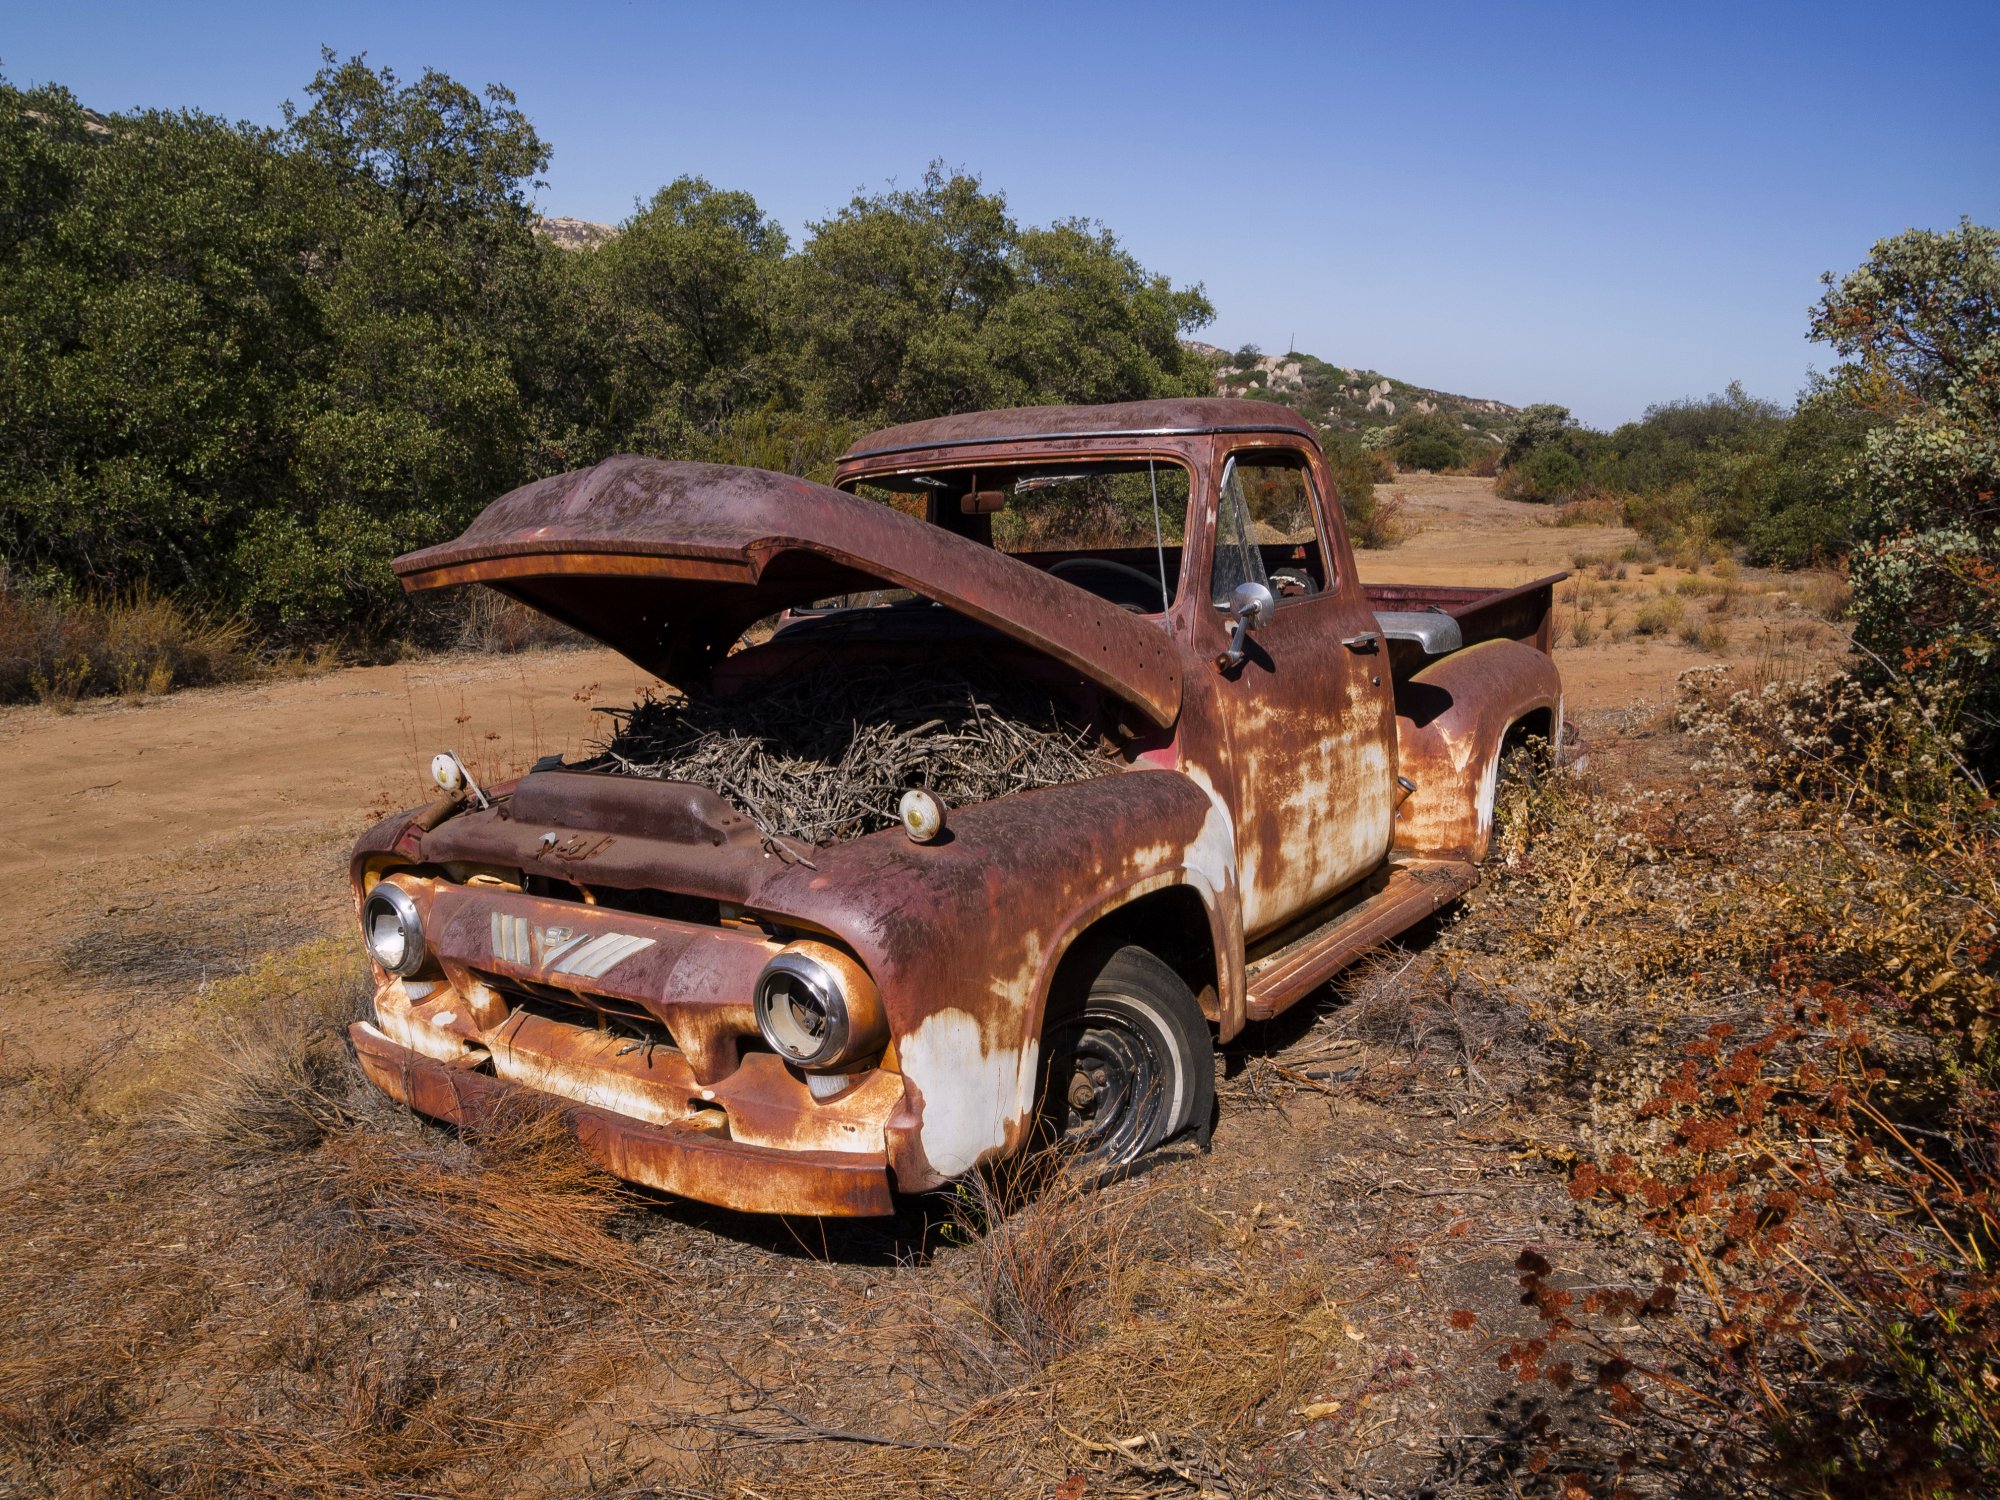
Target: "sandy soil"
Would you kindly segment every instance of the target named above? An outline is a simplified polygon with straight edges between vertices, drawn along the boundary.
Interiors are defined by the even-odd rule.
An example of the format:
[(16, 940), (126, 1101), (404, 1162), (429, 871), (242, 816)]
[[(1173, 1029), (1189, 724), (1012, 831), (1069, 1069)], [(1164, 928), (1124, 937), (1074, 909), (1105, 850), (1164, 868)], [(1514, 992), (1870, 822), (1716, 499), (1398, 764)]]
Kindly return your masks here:
[(427, 796), (424, 768), (434, 751), (451, 745), (480, 776), (503, 774), (549, 752), (577, 752), (593, 729), (592, 704), (628, 702), (652, 679), (612, 652), (545, 651), (518, 657), (442, 656), (250, 686), (193, 691), (131, 705), (113, 701), (63, 714), (23, 707), (0, 713), (0, 769), (26, 813), (10, 831), (17, 867), (46, 892), (139, 878), (160, 860), (178, 860), (222, 839), (249, 832), (310, 837), (334, 827), (364, 828), (385, 804), (406, 805)]
[(1559, 527), (1552, 525), (1550, 506), (1500, 499), (1489, 479), (1414, 474), (1378, 487), (1378, 497), (1401, 497), (1406, 517), (1416, 528), (1415, 534), (1393, 549), (1360, 554), (1362, 576), (1370, 582), (1460, 584), (1509, 586), (1570, 569), (1577, 553), (1612, 555), (1639, 541), (1637, 534), (1624, 526)]
[(1795, 597), (1800, 577), (1749, 569), (1739, 571), (1745, 607), (1718, 622), (1728, 638), (1725, 652), (1686, 645), (1673, 633), (1625, 638), (1613, 627), (1582, 648), (1567, 633), (1577, 613), (1579, 577), (1596, 613), (1624, 614), (1627, 624), (1639, 601), (1674, 589), (1689, 572), (1663, 563), (1622, 561), (1628, 551), (1645, 551), (1638, 534), (1625, 526), (1557, 526), (1547, 505), (1500, 499), (1489, 479), (1415, 474), (1378, 487), (1378, 495), (1399, 498), (1416, 533), (1393, 549), (1358, 553), (1360, 574), (1366, 582), (1512, 586), (1564, 571), (1576, 576), (1557, 591), (1557, 652), (1571, 714), (1667, 700), (1678, 675), (1691, 667), (1730, 658), (1812, 655), (1840, 645), (1840, 632), (1802, 613)]
[(0, 895), (0, 921), (34, 935), (23, 964), (0, 979), (0, 1080), (71, 1064), (150, 1029), (171, 1014), (183, 986), (147, 982), (150, 968), (219, 975), (243, 969), (263, 951), (340, 926), (349, 913), (344, 854), (357, 833), (388, 810), (424, 800), (429, 755), (450, 745), (484, 778), (515, 771), (550, 752), (576, 753), (593, 730), (591, 703), (632, 701), (651, 678), (608, 651), (546, 651), (517, 658), (444, 656), (246, 686), (191, 691), (135, 704), (103, 701), (64, 714), (36, 706), (0, 710), (0, 770), (17, 809), (6, 838), (16, 876)]

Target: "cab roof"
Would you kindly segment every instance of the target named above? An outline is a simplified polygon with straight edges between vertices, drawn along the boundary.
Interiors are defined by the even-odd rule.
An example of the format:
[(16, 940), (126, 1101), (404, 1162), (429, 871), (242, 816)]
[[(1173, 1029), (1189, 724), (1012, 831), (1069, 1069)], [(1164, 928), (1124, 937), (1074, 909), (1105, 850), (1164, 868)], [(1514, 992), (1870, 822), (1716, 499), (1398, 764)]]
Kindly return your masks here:
[(1318, 446), (1318, 433), (1309, 419), (1278, 403), (1246, 398), (1208, 397), (1160, 399), (1091, 406), (1041, 406), (982, 411), (907, 423), (878, 430), (856, 441), (840, 461), (843, 469), (867, 460), (948, 447), (997, 445), (1061, 439), (1109, 437), (1177, 436), (1218, 433), (1281, 433), (1299, 436)]

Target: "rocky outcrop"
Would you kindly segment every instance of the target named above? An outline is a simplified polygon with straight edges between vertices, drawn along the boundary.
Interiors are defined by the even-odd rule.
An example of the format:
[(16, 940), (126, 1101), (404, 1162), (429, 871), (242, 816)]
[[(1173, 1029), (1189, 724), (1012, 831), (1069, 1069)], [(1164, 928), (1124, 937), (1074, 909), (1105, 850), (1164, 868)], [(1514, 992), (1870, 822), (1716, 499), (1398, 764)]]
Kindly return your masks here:
[(1184, 339), (1183, 346), (1210, 361), (1218, 394), (1281, 401), (1324, 427), (1349, 431), (1386, 426), (1413, 412), (1442, 413), (1456, 418), (1468, 433), (1483, 440), (1497, 439), (1518, 409), (1493, 399), (1465, 397), (1407, 384), (1376, 372), (1334, 365), (1295, 351), (1279, 356), (1260, 356), (1239, 362), (1238, 354), (1210, 344)]
[(563, 250), (580, 250), (594, 247), (615, 238), (618, 232), (615, 227), (573, 217), (560, 216), (539, 218), (532, 227), (537, 236)]

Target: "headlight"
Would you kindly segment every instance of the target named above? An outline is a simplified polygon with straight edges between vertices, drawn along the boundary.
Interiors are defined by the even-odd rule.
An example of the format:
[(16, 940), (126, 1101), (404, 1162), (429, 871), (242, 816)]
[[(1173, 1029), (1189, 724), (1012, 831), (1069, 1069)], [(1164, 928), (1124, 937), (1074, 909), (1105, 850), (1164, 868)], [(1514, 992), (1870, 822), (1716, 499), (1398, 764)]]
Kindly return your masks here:
[(790, 945), (769, 961), (757, 980), (754, 993), (755, 1014), (765, 1039), (783, 1058), (803, 1068), (828, 1068), (862, 1058), (880, 1049), (887, 1040), (887, 1023), (875, 985), (861, 966), (850, 956), (824, 942), (804, 941)]
[(420, 971), (426, 962), (427, 950), (418, 911), (411, 897), (400, 887), (386, 880), (377, 883), (364, 900), (361, 916), (364, 942), (375, 962), (390, 973), (406, 977)]

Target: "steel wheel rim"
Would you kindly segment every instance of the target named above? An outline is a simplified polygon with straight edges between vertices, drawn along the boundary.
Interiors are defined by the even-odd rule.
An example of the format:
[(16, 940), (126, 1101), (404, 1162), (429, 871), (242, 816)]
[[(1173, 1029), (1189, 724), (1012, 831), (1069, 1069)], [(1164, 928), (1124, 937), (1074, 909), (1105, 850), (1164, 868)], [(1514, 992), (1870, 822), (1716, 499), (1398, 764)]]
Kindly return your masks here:
[(1161, 1127), (1168, 1104), (1167, 1074), (1171, 1063), (1161, 1039), (1135, 1017), (1123, 1011), (1092, 1005), (1063, 1030), (1063, 1051), (1068, 1065), (1050, 1076), (1050, 1108), (1058, 1147), (1074, 1150), (1082, 1160), (1119, 1166), (1165, 1134)]

